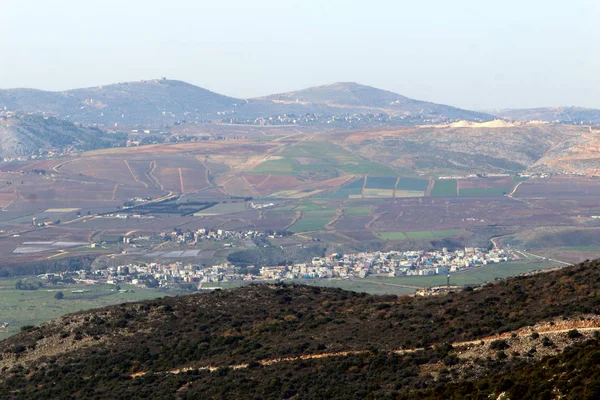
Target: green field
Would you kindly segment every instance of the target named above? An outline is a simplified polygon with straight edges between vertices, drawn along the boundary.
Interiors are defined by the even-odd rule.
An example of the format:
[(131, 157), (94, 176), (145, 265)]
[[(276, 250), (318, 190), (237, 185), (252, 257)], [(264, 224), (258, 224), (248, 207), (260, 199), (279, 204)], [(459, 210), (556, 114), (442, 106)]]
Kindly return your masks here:
[[(484, 266), (465, 272), (451, 274), (450, 284), (460, 286), (482, 284), (499, 278), (503, 278), (537, 270), (557, 267), (557, 264), (546, 261), (530, 261), (522, 262), (519, 261), (515, 262), (509, 262)], [(413, 286), (424, 287), (446, 285), (446, 275), (437, 275), (435, 276), (424, 276), (387, 278), (381, 278), (382, 282)], [(369, 279), (373, 281), (376, 279)]]
[(328, 217), (326, 218), (304, 218), (300, 220), (289, 229), (293, 232), (304, 232), (325, 230), (325, 226), (326, 226), (332, 218)]
[[(65, 287), (59, 287), (55, 289), (42, 288), (37, 290), (14, 290), (15, 280), (0, 280), (0, 322), (6, 322), (10, 324), (6, 331), (0, 331), (0, 340), (20, 331), (21, 326), (38, 324), (69, 313), (126, 302), (157, 298), (169, 294), (153, 289), (131, 287), (123, 285), (122, 289), (132, 289), (134, 292), (120, 293), (114, 290), (116, 286), (110, 285), (76, 285)], [(53, 298), (58, 291), (64, 292), (64, 297), (61, 301)], [(91, 292), (77, 294), (71, 293), (71, 290), (85, 289)]]
[(429, 184), (429, 180), (425, 179), (413, 178), (404, 178), (404, 177), (399, 180), (397, 187), (398, 190), (419, 191), (426, 191)]
[(448, 230), (437, 230), (415, 231), (410, 231), (402, 232), (398, 231), (384, 232), (379, 232), (380, 236), (387, 240), (410, 240), (408, 239), (421, 240), (453, 237), (464, 232), (460, 229), (450, 229)]
[(379, 232), (378, 234), (382, 237), (387, 240), (392, 240), (396, 241), (401, 240), (406, 240), (409, 238), (402, 232)]
[(365, 216), (369, 215), (372, 210), (372, 207), (368, 206), (349, 206), (351, 207), (346, 207), (345, 210), (346, 215), (351, 216)]
[(388, 189), (392, 190), (396, 187), (397, 177), (381, 177), (369, 176), (366, 181), (365, 189)]
[[(303, 172), (314, 171), (327, 171), (338, 170), (345, 174), (364, 175), (372, 175), (386, 177), (395, 176), (396, 172), (388, 166), (363, 159), (355, 155), (341, 147), (331, 143), (325, 142), (301, 142), (292, 145), (276, 155), (283, 158), (275, 160), (269, 160), (258, 165), (252, 172), (258, 174), (297, 175)], [(316, 159), (317, 161), (313, 163), (302, 163), (297, 160), (299, 158), (305, 158)]]
[(436, 180), (433, 188), (431, 191), (430, 195), (434, 197), (455, 197), (457, 194), (457, 189), (458, 185), (456, 180)]

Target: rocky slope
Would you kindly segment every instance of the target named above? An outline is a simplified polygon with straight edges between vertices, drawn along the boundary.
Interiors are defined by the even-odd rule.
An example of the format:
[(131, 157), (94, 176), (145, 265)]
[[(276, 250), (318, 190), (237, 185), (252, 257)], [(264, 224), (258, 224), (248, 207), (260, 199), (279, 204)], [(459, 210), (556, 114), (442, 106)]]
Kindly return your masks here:
[(39, 115), (16, 115), (0, 118), (0, 158), (13, 158), (43, 153), (48, 150), (60, 150), (69, 148), (87, 150), (108, 147), (117, 143), (119, 139), (114, 134), (112, 137), (97, 129), (80, 127), (66, 121), (51, 117), (46, 117)]

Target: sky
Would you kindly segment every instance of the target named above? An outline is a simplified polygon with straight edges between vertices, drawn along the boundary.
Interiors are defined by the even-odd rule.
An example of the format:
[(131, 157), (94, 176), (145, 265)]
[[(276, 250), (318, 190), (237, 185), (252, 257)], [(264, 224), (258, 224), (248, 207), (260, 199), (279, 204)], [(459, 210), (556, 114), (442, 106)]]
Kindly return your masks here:
[(21, 0), (3, 2), (0, 12), (0, 88), (26, 87), (48, 90), (61, 90), (164, 77), (181, 80), (230, 96), (248, 98), (341, 81), (352, 81), (396, 92), (414, 98), (478, 110), (551, 106), (578, 106), (600, 108), (600, 56), (597, 41), (600, 36), (600, 1), (594, 0), (419, 0), (345, 0), (173, 0), (167, 1), (145, 0)]

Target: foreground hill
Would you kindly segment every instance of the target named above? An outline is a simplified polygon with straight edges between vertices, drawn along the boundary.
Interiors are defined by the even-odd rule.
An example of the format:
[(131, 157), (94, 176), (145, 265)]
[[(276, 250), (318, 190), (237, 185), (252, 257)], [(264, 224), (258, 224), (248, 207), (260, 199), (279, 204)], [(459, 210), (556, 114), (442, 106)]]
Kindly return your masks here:
[(0, 158), (13, 158), (43, 153), (44, 151), (71, 148), (82, 150), (89, 150), (107, 147), (117, 143), (118, 139), (115, 135), (111, 137), (97, 129), (84, 128), (74, 125), (73, 123), (51, 117), (45, 117), (38, 115), (16, 115), (14, 116), (0, 118)]
[[(0, 392), (3, 398), (311, 398), (466, 398), (494, 398), (507, 391), (510, 398), (536, 398), (547, 392), (565, 395), (597, 393), (597, 386), (581, 388), (597, 372), (600, 364), (577, 358), (577, 354), (599, 354), (600, 346), (594, 333), (600, 326), (600, 262), (588, 262), (558, 271), (526, 277), (519, 277), (439, 297), (427, 298), (376, 296), (308, 286), (265, 285), (123, 305), (70, 315), (38, 327), (25, 328), (23, 332), (0, 343)], [(571, 385), (560, 385), (563, 379), (547, 380), (552, 370), (536, 375), (547, 364), (556, 371), (568, 369)], [(588, 365), (592, 370), (575, 370), (566, 364)], [(551, 363), (545, 356), (556, 357)]]
[(496, 115), (513, 120), (520, 121), (543, 121), (551, 123), (584, 124), (600, 124), (600, 110), (587, 108), (575, 107), (549, 107), (547, 108), (519, 109), (501, 110), (493, 112)]
[(30, 113), (45, 113), (76, 122), (108, 126), (121, 125), (160, 125), (183, 121), (224, 121), (251, 122), (257, 118), (266, 118), (274, 116), (315, 114), (331, 116), (354, 114), (388, 114), (392, 116), (419, 116), (418, 120), (429, 118), (438, 121), (462, 119), (475, 120), (488, 120), (493, 118), (489, 115), (411, 99), (389, 92), (353, 83), (343, 83), (307, 89), (302, 91), (247, 100), (227, 97), (181, 81), (163, 79), (125, 83), (59, 92), (51, 92), (29, 89), (0, 90), (0, 108)]
[(443, 116), (448, 119), (482, 120), (486, 121), (493, 119), (491, 115), (413, 99), (388, 91), (352, 82), (339, 82), (337, 83), (309, 88), (301, 90), (272, 95), (261, 98), (278, 103), (303, 105), (310, 108), (315, 106), (324, 105), (336, 109), (338, 113), (349, 112), (356, 112), (383, 113), (396, 116), (413, 116), (420, 115), (424, 118), (432, 118), (438, 116)]

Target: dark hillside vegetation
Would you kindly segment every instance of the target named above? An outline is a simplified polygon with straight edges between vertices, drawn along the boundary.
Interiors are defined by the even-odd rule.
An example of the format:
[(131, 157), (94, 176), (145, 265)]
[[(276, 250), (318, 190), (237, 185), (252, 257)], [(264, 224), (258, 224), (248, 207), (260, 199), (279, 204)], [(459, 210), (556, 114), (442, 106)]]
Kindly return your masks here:
[[(160, 398), (249, 398), (314, 398), (318, 393), (327, 398), (420, 398), (423, 393), (435, 398), (447, 397), (452, 383), (458, 394), (461, 387), (475, 394), (473, 387), (487, 372), (510, 374), (513, 367), (537, 368), (533, 361), (527, 363), (515, 355), (503, 361), (490, 358), (469, 369), (462, 368), (462, 361), (450, 353), (452, 346), (445, 344), (474, 340), (555, 319), (600, 314), (600, 262), (592, 261), (552, 272), (509, 279), (445, 296), (425, 298), (368, 295), (335, 289), (292, 285), (256, 285), (237, 289), (127, 304), (69, 315), (38, 327), (32, 327), (0, 343), (0, 391), (7, 398), (137, 398), (151, 397)], [(361, 352), (316, 359), (295, 359), (270, 365), (257, 362), (272, 359), (351, 351)], [(482, 383), (481, 393), (495, 393), (497, 383), (491, 374), (488, 384)], [(441, 363), (451, 369), (436, 377), (426, 371)], [(189, 367), (196, 370), (177, 374), (168, 373)], [(209, 366), (222, 367), (213, 372), (197, 369)], [(225, 367), (248, 363), (248, 368), (234, 369)], [(494, 354), (506, 348), (495, 344)], [(410, 349), (406, 352), (393, 352), (400, 349)]]

